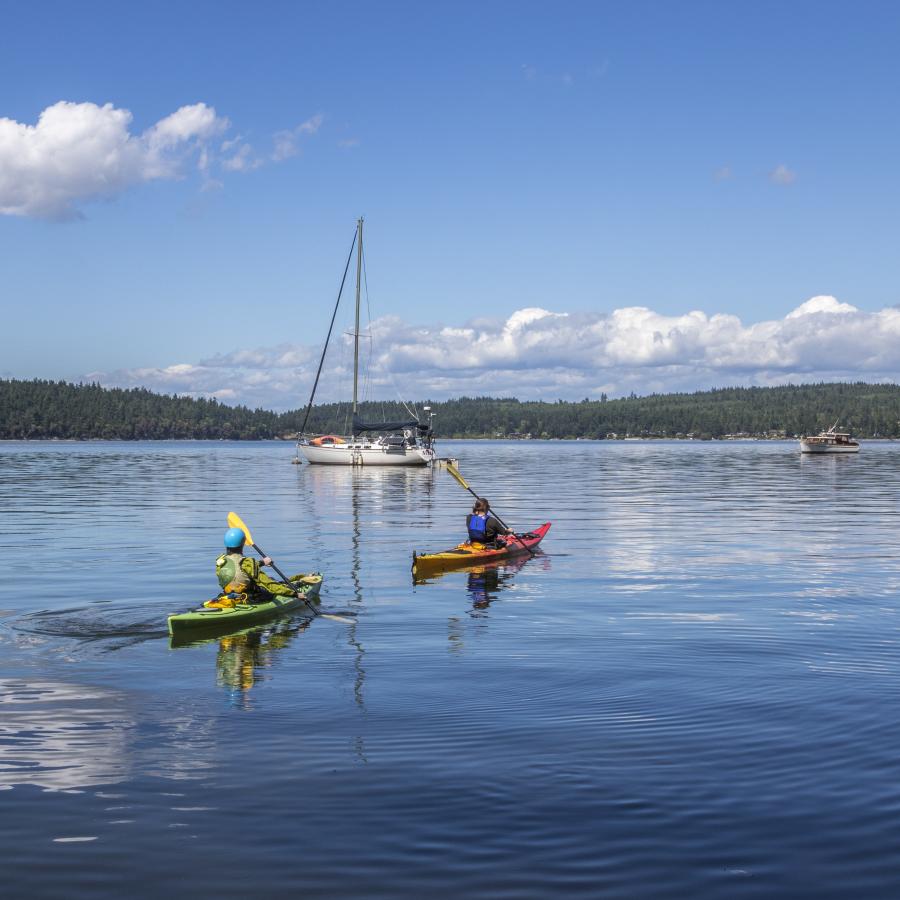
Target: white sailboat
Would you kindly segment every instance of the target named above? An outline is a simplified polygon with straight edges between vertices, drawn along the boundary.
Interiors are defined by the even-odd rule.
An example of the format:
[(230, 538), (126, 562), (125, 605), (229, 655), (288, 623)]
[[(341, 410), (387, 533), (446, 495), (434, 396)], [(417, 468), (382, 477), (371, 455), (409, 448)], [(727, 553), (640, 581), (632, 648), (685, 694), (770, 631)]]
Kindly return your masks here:
[(358, 466), (425, 466), (431, 464), (435, 457), (430, 414), (428, 424), (422, 423), (415, 417), (399, 421), (376, 423), (363, 423), (358, 417), (359, 346), (360, 330), (360, 304), (363, 261), (363, 219), (359, 218), (355, 239), (357, 254), (354, 341), (352, 432), (349, 436), (323, 435), (307, 437), (303, 434), (313, 402), (316, 388), (327, 348), (327, 339), (297, 446), (299, 453), (311, 464)]

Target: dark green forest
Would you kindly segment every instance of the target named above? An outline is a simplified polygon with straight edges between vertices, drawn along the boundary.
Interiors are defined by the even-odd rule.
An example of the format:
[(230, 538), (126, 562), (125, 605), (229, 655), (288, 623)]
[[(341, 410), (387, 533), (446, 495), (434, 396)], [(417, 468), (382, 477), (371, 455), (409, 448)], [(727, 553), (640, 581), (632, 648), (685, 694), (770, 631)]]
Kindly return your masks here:
[[(892, 384), (834, 383), (761, 388), (729, 388), (698, 392), (570, 402), (519, 401), (511, 398), (465, 397), (447, 401), (419, 401), (414, 408), (430, 405), (435, 416), (434, 424), (437, 437), (509, 437), (558, 438), (669, 437), (722, 438), (728, 436), (790, 436), (817, 432), (837, 422), (858, 437), (900, 437), (900, 386)], [(0, 439), (228, 439), (253, 440), (295, 437), (303, 419), (303, 409), (281, 413), (221, 404), (216, 401), (157, 394), (145, 389), (107, 389), (97, 385), (35, 380), (0, 380)], [(306, 433), (346, 433), (349, 426), (349, 404), (324, 404), (313, 408)], [(360, 418), (370, 423), (408, 417), (407, 411), (398, 403), (367, 402), (360, 405)]]
[(267, 439), (280, 433), (279, 416), (268, 411), (226, 406), (215, 401), (163, 395), (144, 389), (107, 389), (95, 384), (76, 385), (64, 382), (0, 380), (0, 439)]

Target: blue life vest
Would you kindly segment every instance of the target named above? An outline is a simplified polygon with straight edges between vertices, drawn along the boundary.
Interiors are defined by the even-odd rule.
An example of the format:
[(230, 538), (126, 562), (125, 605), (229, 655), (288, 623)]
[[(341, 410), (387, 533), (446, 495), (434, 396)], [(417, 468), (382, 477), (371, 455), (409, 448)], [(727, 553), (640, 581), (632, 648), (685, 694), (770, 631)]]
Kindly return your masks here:
[(470, 514), (467, 520), (467, 524), (469, 539), (471, 541), (483, 543), (487, 541), (486, 527), (488, 516), (487, 514)]

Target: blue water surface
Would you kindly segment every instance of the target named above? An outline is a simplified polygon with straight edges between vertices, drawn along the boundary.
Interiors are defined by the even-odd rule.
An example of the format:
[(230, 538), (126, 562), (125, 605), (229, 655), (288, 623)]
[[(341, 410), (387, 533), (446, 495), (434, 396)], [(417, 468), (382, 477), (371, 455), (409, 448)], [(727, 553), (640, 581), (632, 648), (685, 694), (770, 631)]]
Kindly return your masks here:
[[(854, 457), (803, 458), (795, 443), (551, 442), (444, 442), (439, 452), (457, 456), (464, 476), (519, 531), (552, 519), (543, 553), (496, 568), (464, 570), (414, 585), (409, 569), (413, 550), (442, 550), (461, 539), (471, 499), (444, 470), (352, 470), (294, 465), (288, 443), (0, 443), (3, 577), (0, 581), (0, 838), (4, 850), (3, 887), (11, 896), (86, 898), (132, 896), (448, 898), (641, 897), (896, 897), (900, 891), (899, 444), (870, 442)], [(185, 647), (171, 646), (164, 619), (215, 593), (214, 565), (229, 509), (237, 511), (281, 569), (325, 572), (322, 607), (350, 623), (296, 614), (244, 633)]]

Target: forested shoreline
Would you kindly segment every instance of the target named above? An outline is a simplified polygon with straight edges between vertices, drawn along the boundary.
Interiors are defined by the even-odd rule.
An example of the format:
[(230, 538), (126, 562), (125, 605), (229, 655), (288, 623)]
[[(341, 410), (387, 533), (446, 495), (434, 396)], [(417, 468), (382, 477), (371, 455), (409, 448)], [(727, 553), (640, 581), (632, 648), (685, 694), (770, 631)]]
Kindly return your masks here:
[[(439, 438), (501, 438), (510, 437), (555, 439), (675, 438), (786, 437), (817, 432), (835, 423), (863, 438), (900, 438), (900, 386), (894, 384), (826, 383), (772, 387), (729, 388), (691, 393), (655, 394), (642, 397), (574, 401), (520, 401), (512, 398), (464, 397), (447, 401), (422, 401), (412, 406), (422, 415), (423, 406), (431, 406), (436, 433)], [(45, 380), (0, 380), (0, 440), (92, 439), (131, 440), (174, 439), (258, 440), (295, 438), (304, 416), (303, 408), (282, 413), (222, 404), (214, 400), (158, 394), (143, 388), (123, 389)], [(313, 409), (306, 429), (307, 433), (346, 433), (350, 425), (349, 404), (323, 404)], [(408, 417), (407, 409), (397, 402), (368, 402), (360, 404), (360, 418), (370, 423)]]

